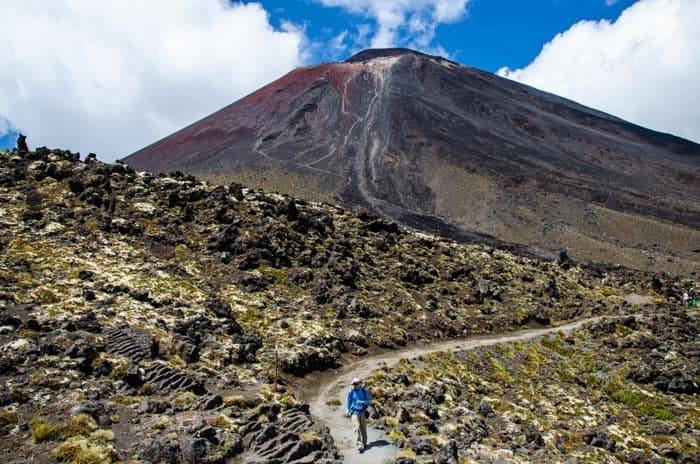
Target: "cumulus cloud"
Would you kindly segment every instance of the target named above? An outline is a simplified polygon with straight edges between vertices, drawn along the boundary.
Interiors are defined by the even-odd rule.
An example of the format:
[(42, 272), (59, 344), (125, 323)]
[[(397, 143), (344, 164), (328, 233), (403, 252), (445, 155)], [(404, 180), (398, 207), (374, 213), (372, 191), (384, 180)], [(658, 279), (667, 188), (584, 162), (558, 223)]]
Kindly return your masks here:
[(391, 1), (381, 0), (315, 0), (325, 6), (342, 8), (350, 13), (375, 20), (378, 26), (368, 45), (375, 48), (381, 48), (399, 46), (406, 46), (414, 48), (430, 49), (435, 36), (436, 27), (442, 23), (454, 23), (463, 18), (467, 12), (467, 5), (472, 0), (395, 0)]
[(84, 0), (3, 0), (0, 4), (0, 64), (0, 115), (10, 119), (12, 125), (27, 133), (30, 144), (66, 148), (84, 153), (94, 151), (102, 159), (110, 161), (126, 155), (252, 91), (303, 62), (304, 32), (289, 23), (274, 29), (267, 13), (258, 3), (231, 3), (221, 0), (134, 0), (99, 2)]
[(530, 65), (519, 70), (501, 69), (498, 74), (577, 101), (653, 129), (672, 133), (700, 143), (700, 88), (697, 83), (700, 71), (700, 4), (697, 0), (640, 0), (625, 10), (614, 23), (606, 21), (582, 21), (553, 38)]

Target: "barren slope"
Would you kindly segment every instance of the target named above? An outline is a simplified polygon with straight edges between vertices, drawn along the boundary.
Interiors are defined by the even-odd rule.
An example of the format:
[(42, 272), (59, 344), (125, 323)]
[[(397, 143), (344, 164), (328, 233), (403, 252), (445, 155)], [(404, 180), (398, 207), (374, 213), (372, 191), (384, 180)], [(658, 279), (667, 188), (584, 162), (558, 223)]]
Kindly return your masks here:
[(598, 262), (615, 262), (638, 268), (662, 269), (680, 273), (696, 270), (700, 245), (700, 146), (686, 140), (648, 130), (556, 96), (442, 59), (404, 50), (370, 50), (343, 62), (297, 69), (281, 79), (210, 116), (124, 159), (132, 167), (158, 172), (179, 170), (224, 183), (233, 179), (313, 199), (341, 201), (345, 205), (375, 211), (408, 226), (460, 239), (523, 244), (540, 253), (553, 254), (564, 248), (575, 257)]

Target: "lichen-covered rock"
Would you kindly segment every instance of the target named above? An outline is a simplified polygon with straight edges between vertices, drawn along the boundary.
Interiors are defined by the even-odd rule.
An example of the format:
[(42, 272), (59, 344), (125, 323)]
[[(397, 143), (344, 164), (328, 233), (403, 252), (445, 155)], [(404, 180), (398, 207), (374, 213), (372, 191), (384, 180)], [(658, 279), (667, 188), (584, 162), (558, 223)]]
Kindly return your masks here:
[(449, 440), (440, 450), (435, 460), (436, 464), (458, 464), (459, 460), (458, 449), (455, 440)]
[(102, 427), (107, 427), (113, 424), (109, 414), (110, 412), (108, 408), (101, 402), (90, 400), (81, 403), (71, 408), (70, 413), (73, 416), (81, 414), (85, 414), (90, 416)]
[(147, 439), (135, 446), (139, 457), (142, 461), (158, 463), (179, 464), (181, 454), (180, 443), (176, 440), (157, 437), (156, 439), (151, 438)]

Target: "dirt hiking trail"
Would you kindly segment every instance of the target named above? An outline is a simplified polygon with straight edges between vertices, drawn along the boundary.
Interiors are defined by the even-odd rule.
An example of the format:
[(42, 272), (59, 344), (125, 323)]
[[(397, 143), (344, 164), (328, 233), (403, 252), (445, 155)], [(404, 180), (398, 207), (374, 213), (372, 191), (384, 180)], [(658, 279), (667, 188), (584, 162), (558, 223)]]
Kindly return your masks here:
[[(416, 346), (383, 352), (365, 357), (334, 370), (326, 371), (314, 380), (314, 384), (301, 394), (302, 400), (309, 403), (311, 413), (315, 421), (329, 427), (341, 457), (348, 464), (378, 464), (393, 459), (395, 454), (399, 449), (390, 442), (382, 430), (368, 427), (368, 448), (360, 454), (355, 448), (350, 419), (344, 417), (345, 399), (353, 377), (365, 378), (376, 368), (384, 365), (392, 367), (402, 358), (411, 359), (434, 352), (470, 350), (481, 347), (529, 340), (560, 331), (569, 331), (579, 328), (585, 324), (597, 321), (607, 317), (613, 318), (617, 316), (597, 316), (562, 325), (538, 329), (528, 329), (520, 331), (498, 334), (483, 335)], [(372, 385), (366, 385), (371, 394)]]

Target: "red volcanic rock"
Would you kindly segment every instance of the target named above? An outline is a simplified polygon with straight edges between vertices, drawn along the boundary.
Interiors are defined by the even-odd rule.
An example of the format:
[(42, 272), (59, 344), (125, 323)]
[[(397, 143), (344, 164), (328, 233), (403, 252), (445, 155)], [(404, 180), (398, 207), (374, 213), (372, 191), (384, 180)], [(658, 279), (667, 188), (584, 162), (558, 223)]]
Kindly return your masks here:
[[(180, 171), (218, 180), (238, 180), (315, 199), (329, 199), (382, 214), (401, 224), (462, 239), (487, 238), (517, 243), (553, 253), (567, 247), (573, 257), (645, 267), (674, 257), (680, 267), (696, 265), (700, 215), (700, 145), (673, 136), (652, 131), (548, 93), (440, 58), (404, 49), (366, 50), (343, 62), (296, 69), (280, 79), (209, 116), (123, 159), (135, 169), (157, 172)], [(626, 250), (627, 255), (607, 258), (614, 250)]]

